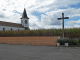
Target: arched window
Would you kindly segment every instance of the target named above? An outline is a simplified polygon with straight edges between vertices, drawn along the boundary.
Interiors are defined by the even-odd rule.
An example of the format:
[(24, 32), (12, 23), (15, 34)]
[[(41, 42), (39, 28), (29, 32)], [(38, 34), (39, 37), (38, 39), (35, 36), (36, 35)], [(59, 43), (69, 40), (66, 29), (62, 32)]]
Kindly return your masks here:
[(11, 29), (12, 31), (12, 28)]
[(25, 20), (26, 25), (27, 24), (27, 20)]
[(3, 28), (3, 31), (5, 31), (5, 28)]
[(18, 30), (19, 32), (19, 29)]

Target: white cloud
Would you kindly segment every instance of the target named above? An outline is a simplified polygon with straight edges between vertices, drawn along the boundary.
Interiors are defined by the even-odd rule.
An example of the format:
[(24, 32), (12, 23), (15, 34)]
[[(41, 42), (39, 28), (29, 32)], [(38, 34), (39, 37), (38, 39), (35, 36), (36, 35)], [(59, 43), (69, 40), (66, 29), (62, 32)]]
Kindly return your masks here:
[[(30, 24), (29, 25), (31, 29), (37, 29), (41, 28), (39, 29), (46, 28), (44, 29), (51, 28), (62, 28), (60, 27), (62, 23), (60, 19), (60, 21), (56, 19), (60, 17), (61, 17), (62, 12), (66, 13), (65, 14), (65, 16), (69, 16), (70, 18), (76, 16), (80, 16), (80, 8), (76, 9), (77, 8), (71, 8), (70, 5), (77, 5), (75, 4), (80, 3), (80, 0), (1, 0), (0, 5), (0, 21), (5, 21), (17, 23), (21, 23), (20, 22), (21, 13), (23, 13), (24, 6), (24, 4), (27, 11), (28, 17), (30, 18), (29, 22)], [(38, 17), (40, 16), (35, 16), (32, 14), (34, 11), (40, 13), (44, 13), (42, 14), (41, 15), (41, 22)], [(71, 21), (67, 24), (70, 25), (71, 23), (74, 24), (78, 24), (79, 21), (77, 21), (75, 22)], [(66, 7), (66, 9), (61, 9), (59, 8), (64, 8), (62, 7)], [(17, 13), (13, 12), (15, 11), (19, 13)]]
[(75, 25), (80, 23), (80, 19), (76, 21), (70, 20), (72, 21), (70, 21), (65, 22), (69, 25)]
[(80, 25), (74, 25), (74, 27), (80, 28)]
[(67, 26), (64, 27), (67, 28), (80, 28), (80, 24), (79, 26), (80, 22), (80, 19), (76, 21), (70, 20), (72, 21), (68, 21), (66, 22)]

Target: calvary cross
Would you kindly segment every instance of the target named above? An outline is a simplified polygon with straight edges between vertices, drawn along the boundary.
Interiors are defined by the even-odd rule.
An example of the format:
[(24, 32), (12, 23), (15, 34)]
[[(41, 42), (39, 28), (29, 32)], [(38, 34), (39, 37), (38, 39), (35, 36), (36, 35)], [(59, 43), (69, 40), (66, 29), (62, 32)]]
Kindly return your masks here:
[(62, 27), (63, 27), (62, 35), (64, 40), (64, 19), (69, 19), (69, 17), (64, 17), (64, 13), (62, 13), (62, 18), (59, 18), (57, 19), (60, 20), (62, 19), (63, 23)]

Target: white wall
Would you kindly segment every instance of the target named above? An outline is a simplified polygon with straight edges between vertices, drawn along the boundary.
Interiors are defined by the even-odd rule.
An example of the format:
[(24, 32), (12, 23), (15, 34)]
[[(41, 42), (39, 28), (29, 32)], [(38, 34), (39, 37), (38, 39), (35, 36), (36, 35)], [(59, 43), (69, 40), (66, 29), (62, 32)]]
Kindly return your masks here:
[(0, 31), (3, 31), (3, 28), (5, 28), (5, 31), (8, 31), (12, 29), (12, 30), (17, 31), (19, 30), (17, 29), (21, 30), (25, 30), (25, 28), (14, 27), (4, 26), (0, 26)]
[[(24, 18), (20, 20), (23, 20), (23, 23), (20, 23), (25, 27), (29, 27), (29, 20)], [(27, 24), (25, 24), (25, 20), (27, 20)]]

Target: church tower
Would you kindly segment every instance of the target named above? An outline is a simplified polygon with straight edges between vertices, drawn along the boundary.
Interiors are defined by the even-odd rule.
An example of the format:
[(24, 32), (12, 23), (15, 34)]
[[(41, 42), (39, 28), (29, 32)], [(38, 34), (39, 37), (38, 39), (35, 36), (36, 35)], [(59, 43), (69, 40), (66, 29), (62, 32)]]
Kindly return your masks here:
[(27, 16), (26, 9), (24, 8), (23, 14), (21, 18), (20, 17), (21, 21), (21, 24), (24, 26), (25, 30), (29, 29), (29, 18)]

